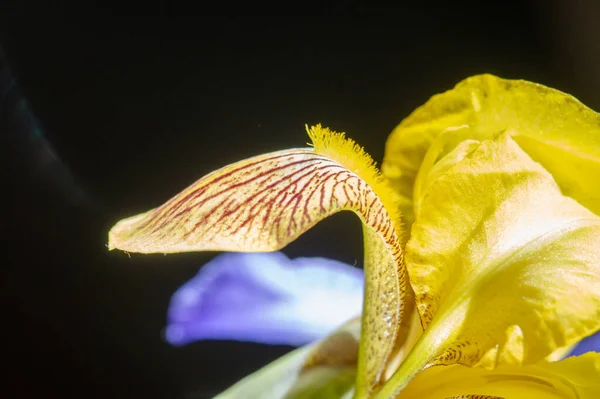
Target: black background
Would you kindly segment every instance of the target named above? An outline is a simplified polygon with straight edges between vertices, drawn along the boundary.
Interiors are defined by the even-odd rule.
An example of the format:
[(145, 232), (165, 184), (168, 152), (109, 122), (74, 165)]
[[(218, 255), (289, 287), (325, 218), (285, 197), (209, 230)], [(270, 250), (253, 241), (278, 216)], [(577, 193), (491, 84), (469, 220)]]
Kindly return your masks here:
[[(380, 162), (388, 132), (405, 116), (432, 95), (448, 89), (467, 76), (487, 71), (507, 78), (525, 78), (572, 93), (593, 108), (600, 109), (600, 8), (595, 0), (583, 1), (436, 2), (380, 7), (354, 2), (349, 4), (287, 5), (297, 16), (191, 16), (167, 16), (177, 10), (166, 3), (84, 8), (25, 2), (3, 7), (0, 42), (8, 64), (43, 131), (20, 128), (0, 130), (4, 194), (2, 279), (3, 319), (2, 379), (0, 397), (25, 398), (51, 394), (63, 397), (118, 398), (207, 398), (290, 348), (223, 342), (203, 342), (180, 348), (169, 347), (161, 336), (170, 295), (214, 254), (131, 256), (105, 250), (108, 229), (119, 219), (157, 206), (207, 172), (231, 162), (264, 152), (305, 145), (304, 124), (322, 123), (355, 139)], [(337, 215), (322, 223), (285, 250), (290, 255), (325, 255), (351, 263), (362, 258), (359, 222), (350, 215)], [(282, 11), (248, 4), (255, 9), (241, 10), (233, 4), (222, 4), (223, 11), (269, 15)], [(3, 126), (15, 115), (8, 103), (0, 103)], [(156, 17), (122, 16), (125, 11), (162, 13)]]

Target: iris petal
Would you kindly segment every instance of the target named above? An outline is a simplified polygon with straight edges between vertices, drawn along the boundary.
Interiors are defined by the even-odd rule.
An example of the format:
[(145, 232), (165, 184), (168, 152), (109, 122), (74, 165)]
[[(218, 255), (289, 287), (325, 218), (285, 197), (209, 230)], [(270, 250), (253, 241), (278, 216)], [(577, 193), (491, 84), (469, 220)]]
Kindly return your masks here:
[(196, 276), (179, 288), (172, 297), (168, 313), (168, 325), (165, 332), (167, 341), (174, 345), (182, 345), (199, 340), (209, 340), (213, 339), (247, 341), (269, 344), (283, 344), (299, 346), (324, 337), (338, 326), (361, 313), (364, 281), (362, 270), (334, 260), (319, 257), (290, 259), (280, 252), (265, 253), (227, 253), (219, 255), (201, 269)]
[(575, 348), (570, 354), (569, 356), (577, 356), (591, 351), (600, 352), (600, 332), (597, 333), (585, 338), (577, 344)]

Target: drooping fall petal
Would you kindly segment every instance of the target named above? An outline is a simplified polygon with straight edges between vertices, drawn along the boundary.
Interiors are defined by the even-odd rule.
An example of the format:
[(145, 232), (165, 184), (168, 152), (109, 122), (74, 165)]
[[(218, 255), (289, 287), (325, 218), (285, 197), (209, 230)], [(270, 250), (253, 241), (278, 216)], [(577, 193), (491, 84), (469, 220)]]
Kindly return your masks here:
[(407, 279), (402, 252), (400, 217), (394, 195), (376, 169), (372, 160), (360, 147), (340, 134), (318, 126), (308, 130), (315, 149), (292, 149), (258, 156), (225, 167), (204, 177), (160, 207), (140, 215), (119, 221), (109, 232), (109, 249), (117, 248), (130, 252), (153, 253), (168, 253), (188, 251), (217, 251), (265, 252), (279, 250), (327, 216), (346, 209), (355, 212), (364, 224), (366, 253), (365, 272), (365, 295), (363, 321), (363, 338), (361, 342), (357, 394), (358, 398), (367, 396), (381, 380), (394, 347), (404, 313)]
[(378, 398), (391, 398), (420, 370), (428, 364), (455, 364), (474, 365), (485, 357), (493, 357), (494, 363), (530, 363), (540, 361), (559, 348), (573, 344), (600, 329), (600, 218), (572, 199), (563, 195), (550, 174), (529, 158), (507, 134), (500, 134), (493, 139), (485, 141), (431, 184), (421, 203), (418, 217), (406, 247), (406, 263), (417, 300), (417, 306), (425, 331), (407, 358), (385, 386)]
[(600, 115), (582, 104), (572, 96), (542, 85), (520, 80), (507, 80), (486, 74), (471, 77), (459, 83), (451, 90), (433, 97), (400, 123), (388, 138), (382, 170), (402, 197), (402, 211), (408, 227), (414, 220), (412, 205), (414, 183), (426, 154), (433, 145), (441, 157), (451, 151), (457, 144), (466, 139), (482, 140), (502, 131), (507, 131), (523, 149), (553, 175), (564, 194), (574, 198), (594, 212), (600, 215), (600, 184), (595, 184), (600, 173)]
[(281, 252), (267, 253), (227, 253), (219, 255), (201, 268), (197, 275), (178, 289), (172, 297), (168, 313), (167, 340), (174, 345), (180, 345), (199, 340), (214, 339), (248, 341), (270, 344), (283, 344), (299, 346), (321, 339), (345, 322), (361, 314), (364, 282), (362, 270), (331, 259), (321, 258), (299, 258), (291, 260)]
[(360, 321), (357, 317), (342, 326), (329, 336), (320, 341), (295, 350), (243, 379), (222, 393), (216, 396), (215, 399), (235, 399), (239, 398), (266, 399), (307, 399), (311, 398), (338, 399), (342, 398), (344, 394), (352, 389), (356, 376), (356, 369), (360, 332)]
[(464, 397), (487, 398), (496, 397), (510, 399), (595, 399), (600, 397), (600, 353), (591, 353), (586, 355), (566, 359), (559, 362), (542, 362), (528, 366), (502, 365), (492, 371), (481, 368), (473, 368), (460, 365), (444, 366), (435, 366), (423, 371), (416, 376), (396, 399), (418, 398), (423, 399), (434, 399), (454, 397)]

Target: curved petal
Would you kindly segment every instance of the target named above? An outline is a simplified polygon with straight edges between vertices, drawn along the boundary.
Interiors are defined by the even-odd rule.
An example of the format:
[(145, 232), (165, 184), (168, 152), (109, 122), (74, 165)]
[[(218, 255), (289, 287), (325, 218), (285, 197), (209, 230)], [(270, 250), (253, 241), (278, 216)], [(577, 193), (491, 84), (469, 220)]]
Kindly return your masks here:
[(596, 399), (600, 397), (600, 353), (591, 353), (582, 356), (569, 358), (559, 362), (543, 362), (527, 366), (505, 365), (500, 366), (494, 370), (489, 370), (458, 365), (448, 366), (435, 366), (421, 372), (401, 393), (396, 399), (414, 398), (429, 399), (470, 397), (474, 398), (541, 399)]
[(401, 122), (390, 135), (387, 142), (382, 170), (402, 197), (402, 209), (406, 222), (410, 226), (414, 220), (412, 213), (413, 185), (427, 152), (437, 139), (442, 155), (452, 150), (460, 140), (469, 139), (483, 140), (503, 131), (508, 131), (518, 144), (536, 161), (551, 173), (565, 194), (574, 198), (595, 213), (600, 215), (600, 185), (595, 183), (600, 172), (600, 115), (587, 107), (571, 96), (554, 89), (522, 80), (505, 80), (489, 74), (468, 77), (449, 91), (434, 96)]
[(376, 168), (372, 159), (360, 146), (340, 133), (333, 132), (319, 125), (307, 130), (315, 149), (292, 149), (257, 156), (225, 167), (202, 178), (158, 208), (120, 221), (109, 232), (108, 248), (141, 253), (164, 253), (217, 250), (244, 252), (267, 252), (281, 249), (326, 217), (345, 210), (354, 212), (363, 223), (365, 250), (365, 293), (362, 331), (365, 339), (361, 339), (356, 397), (367, 397), (381, 382), (398, 340), (405, 340), (400, 334), (401, 327), (412, 315), (407, 306), (410, 288), (404, 264), (402, 238), (403, 230), (394, 192)]
[(413, 194), (413, 209), (416, 218), (418, 218), (419, 206), (422, 199), (430, 187), (436, 179), (442, 176), (456, 164), (466, 157), (469, 153), (476, 149), (481, 143), (480, 141), (467, 139), (457, 144), (455, 148), (447, 154), (440, 158), (442, 152), (432, 151), (436, 148), (433, 146), (426, 156), (420, 169), (416, 179)]
[(180, 345), (199, 340), (214, 339), (248, 341), (270, 344), (283, 344), (299, 346), (324, 337), (340, 325), (361, 313), (364, 280), (362, 270), (331, 259), (321, 258), (299, 258), (291, 260), (279, 252), (269, 253), (227, 253), (219, 255), (202, 267), (196, 276), (184, 284), (173, 294), (169, 308), (166, 338), (171, 344)]
[(493, 354), (492, 368), (497, 363), (531, 363), (540, 361), (559, 348), (574, 344), (600, 327), (600, 218), (572, 199), (563, 195), (549, 173), (529, 158), (507, 134), (500, 134), (492, 140), (486, 140), (432, 183), (421, 202), (418, 219), (413, 226), (411, 237), (406, 247), (406, 261), (417, 302), (417, 307), (425, 330), (421, 338), (382, 391), (382, 397), (390, 397), (427, 364), (476, 364), (489, 353)]

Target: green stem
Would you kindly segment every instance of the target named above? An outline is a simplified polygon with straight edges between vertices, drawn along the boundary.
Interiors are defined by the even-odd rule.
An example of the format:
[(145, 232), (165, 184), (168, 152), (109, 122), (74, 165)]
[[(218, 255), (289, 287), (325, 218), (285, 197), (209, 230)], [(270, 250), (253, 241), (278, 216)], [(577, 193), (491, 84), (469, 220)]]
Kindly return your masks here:
[(408, 384), (427, 364), (431, 359), (436, 346), (432, 344), (426, 336), (422, 336), (412, 349), (396, 371), (392, 376), (384, 385), (382, 389), (375, 395), (374, 399), (394, 399)]
[(423, 334), (415, 344), (407, 356), (384, 386), (374, 397), (374, 399), (395, 399), (400, 393), (418, 373), (422, 371), (435, 356), (439, 354), (442, 349), (449, 342), (455, 339), (458, 329), (456, 327), (456, 321), (460, 319), (461, 309), (459, 306), (446, 317), (440, 318), (436, 318), (428, 325)]

